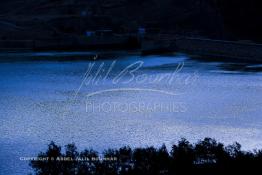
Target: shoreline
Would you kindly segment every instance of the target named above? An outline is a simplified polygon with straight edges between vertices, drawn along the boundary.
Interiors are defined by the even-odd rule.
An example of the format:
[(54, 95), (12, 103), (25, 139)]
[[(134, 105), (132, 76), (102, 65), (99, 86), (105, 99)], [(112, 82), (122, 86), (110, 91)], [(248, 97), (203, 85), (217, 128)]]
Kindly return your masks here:
[(179, 53), (183, 53), (198, 57), (202, 57), (207, 60), (218, 60), (225, 61), (230, 58), (232, 60), (238, 62), (249, 62), (262, 63), (262, 44), (246, 42), (228, 41), (186, 37), (162, 37), (154, 38), (150, 37), (145, 39), (137, 40), (140, 43), (133, 44), (129, 42), (125, 35), (125, 39), (122, 38), (119, 40), (115, 38), (115, 41), (111, 41), (112, 37), (106, 38), (95, 39), (91, 41), (88, 41), (84, 39), (80, 41), (60, 40), (35, 40), (37, 41), (29, 40), (12, 40), (0, 41), (0, 53), (8, 53), (53, 52), (99, 52), (103, 53), (112, 52), (127, 52), (139, 54), (143, 56), (152, 55), (158, 55)]

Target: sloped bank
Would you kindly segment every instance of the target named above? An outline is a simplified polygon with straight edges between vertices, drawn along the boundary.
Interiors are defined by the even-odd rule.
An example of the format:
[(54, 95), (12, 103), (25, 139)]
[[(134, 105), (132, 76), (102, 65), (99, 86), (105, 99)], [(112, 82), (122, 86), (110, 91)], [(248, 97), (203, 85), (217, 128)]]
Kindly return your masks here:
[(258, 44), (245, 42), (237, 42), (231, 41), (215, 40), (207, 39), (195, 38), (183, 37), (179, 37), (174, 40), (170, 45), (170, 47), (177, 51), (182, 52), (183, 52), (194, 55), (202, 56), (206, 58), (209, 57), (211, 60), (216, 58), (225, 60), (234, 61), (258, 62), (262, 62), (262, 44)]

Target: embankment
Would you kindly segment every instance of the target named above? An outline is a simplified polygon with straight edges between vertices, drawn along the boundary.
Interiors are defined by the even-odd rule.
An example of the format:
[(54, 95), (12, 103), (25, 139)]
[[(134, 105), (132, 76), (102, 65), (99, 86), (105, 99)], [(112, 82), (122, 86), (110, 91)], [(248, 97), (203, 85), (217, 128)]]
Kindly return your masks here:
[(210, 57), (210, 59), (215, 58), (232, 59), (235, 60), (257, 62), (262, 62), (262, 44), (258, 44), (243, 42), (224, 41), (220, 40), (203, 39), (199, 38), (179, 37), (180, 38), (177, 38), (171, 43), (170, 47), (177, 51), (182, 52), (188, 53), (189, 54), (203, 56)]

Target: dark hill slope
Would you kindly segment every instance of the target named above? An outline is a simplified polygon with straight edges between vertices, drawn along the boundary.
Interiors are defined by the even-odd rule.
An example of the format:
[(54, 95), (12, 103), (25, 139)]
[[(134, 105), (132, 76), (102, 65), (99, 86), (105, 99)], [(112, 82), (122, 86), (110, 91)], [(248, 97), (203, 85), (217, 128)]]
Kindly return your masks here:
[(204, 36), (219, 39), (247, 39), (261, 41), (262, 37), (259, 32), (261, 28), (261, 10), (259, 0), (251, 0), (247, 1), (243, 0), (182, 0), (90, 0), (0, 0), (0, 39), (22, 39), (51, 38), (63, 35), (83, 35), (86, 30), (112, 29), (117, 33), (126, 33), (136, 31), (138, 27), (145, 27), (149, 29), (155, 29), (164, 33), (172, 33), (195, 36)]

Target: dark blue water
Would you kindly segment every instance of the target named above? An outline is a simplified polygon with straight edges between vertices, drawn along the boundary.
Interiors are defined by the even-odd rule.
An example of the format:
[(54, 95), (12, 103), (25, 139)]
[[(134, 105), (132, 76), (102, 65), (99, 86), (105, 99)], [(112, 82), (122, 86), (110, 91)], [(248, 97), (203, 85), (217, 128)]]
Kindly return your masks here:
[[(0, 153), (0, 174), (27, 174), (30, 170), (27, 161), (21, 161), (20, 157), (35, 156), (38, 152), (46, 149), (46, 145), (52, 140), (59, 144), (64, 145), (68, 143), (75, 142), (80, 149), (91, 148), (101, 151), (106, 148), (116, 148), (124, 145), (137, 146), (159, 146), (164, 143), (169, 146), (183, 136), (193, 142), (206, 137), (212, 137), (226, 144), (230, 144), (234, 141), (241, 143), (244, 149), (262, 148), (262, 97), (262, 80), (261, 73), (256, 71), (242, 71), (245, 69), (237, 69), (228, 63), (206, 62), (194, 61), (185, 56), (154, 56), (142, 57), (135, 55), (121, 54), (116, 56), (108, 54), (107, 59), (93, 61), (82, 60), (89, 53), (59, 53), (39, 53), (35, 54), (27, 53), (28, 54), (0, 55), (5, 58), (0, 64), (0, 142), (1, 146)], [(254, 65), (245, 68), (254, 69), (261, 68), (261, 65)], [(72, 59), (79, 56), (83, 58), (73, 62)], [(42, 56), (47, 57), (49, 61), (43, 61)], [(64, 59), (57, 61), (59, 57)]]

